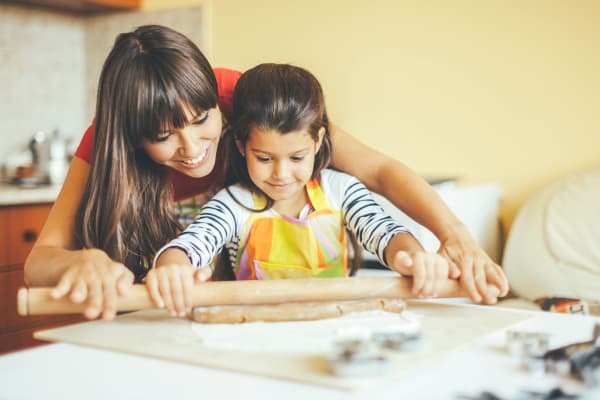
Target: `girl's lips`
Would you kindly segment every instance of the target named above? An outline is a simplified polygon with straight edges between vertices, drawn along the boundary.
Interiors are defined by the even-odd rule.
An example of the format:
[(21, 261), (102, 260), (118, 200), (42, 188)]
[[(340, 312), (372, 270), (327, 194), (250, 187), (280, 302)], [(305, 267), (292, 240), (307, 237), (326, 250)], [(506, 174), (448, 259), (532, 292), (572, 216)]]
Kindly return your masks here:
[(273, 183), (269, 183), (270, 186), (277, 190), (282, 190), (287, 188), (291, 186), (292, 184), (293, 183), (277, 184)]

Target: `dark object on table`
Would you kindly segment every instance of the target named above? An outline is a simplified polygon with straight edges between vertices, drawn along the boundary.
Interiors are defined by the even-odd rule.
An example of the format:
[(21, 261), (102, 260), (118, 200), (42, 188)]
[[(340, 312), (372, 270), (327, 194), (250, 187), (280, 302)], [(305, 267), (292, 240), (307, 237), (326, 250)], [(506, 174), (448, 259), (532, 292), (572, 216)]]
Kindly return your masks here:
[(488, 391), (484, 391), (475, 396), (458, 395), (457, 399), (464, 400), (563, 400), (578, 399), (579, 395), (565, 393), (561, 388), (557, 387), (547, 392), (527, 391), (526, 390), (522, 391), (515, 397), (507, 398), (498, 396), (493, 393)]

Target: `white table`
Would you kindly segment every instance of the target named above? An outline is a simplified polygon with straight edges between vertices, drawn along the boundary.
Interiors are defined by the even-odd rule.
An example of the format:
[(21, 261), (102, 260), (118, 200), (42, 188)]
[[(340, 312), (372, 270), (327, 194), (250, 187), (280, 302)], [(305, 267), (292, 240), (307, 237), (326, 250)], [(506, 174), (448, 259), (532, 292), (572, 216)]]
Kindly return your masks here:
[[(131, 399), (217, 399), (238, 398), (336, 399), (452, 399), (458, 394), (472, 395), (484, 390), (491, 390), (498, 394), (510, 396), (520, 389), (550, 388), (559, 385), (572, 392), (580, 392), (585, 388), (575, 380), (550, 376), (535, 376), (519, 368), (503, 348), (504, 331), (491, 334), (462, 349), (450, 352), (433, 364), (419, 366), (396, 381), (382, 383), (365, 391), (350, 392), (197, 366), (60, 343), (0, 356), (0, 399), (69, 399), (73, 398), (96, 399), (126, 398)], [(521, 329), (549, 331), (553, 333), (553, 343), (570, 340), (584, 340), (590, 335), (595, 318), (534, 312), (533, 317), (520, 325)], [(592, 391), (587, 390), (584, 398), (600, 398), (600, 390)], [(463, 307), (479, 307), (471, 304)]]

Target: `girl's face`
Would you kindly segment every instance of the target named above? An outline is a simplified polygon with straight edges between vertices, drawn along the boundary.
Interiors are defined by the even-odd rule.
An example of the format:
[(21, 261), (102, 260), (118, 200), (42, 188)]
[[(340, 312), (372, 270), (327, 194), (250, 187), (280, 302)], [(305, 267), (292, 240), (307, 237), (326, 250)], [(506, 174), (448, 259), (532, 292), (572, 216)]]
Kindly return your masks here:
[(214, 168), (217, 150), (222, 128), (221, 111), (216, 107), (193, 116), (188, 110), (187, 115), (190, 124), (181, 129), (161, 132), (157, 135), (158, 140), (154, 142), (145, 141), (143, 147), (150, 158), (159, 164), (167, 166), (191, 177), (200, 178), (209, 174)]
[(305, 205), (305, 185), (310, 179), (313, 173), (314, 160), (322, 139), (322, 134), (318, 143), (315, 142), (308, 131), (302, 130), (282, 134), (276, 131), (262, 131), (253, 127), (251, 130), (244, 148), (239, 149), (244, 154), (249, 175), (254, 184), (275, 202), (274, 208), (281, 212), (284, 210), (295, 213), (300, 210), (292, 211), (299, 205)]

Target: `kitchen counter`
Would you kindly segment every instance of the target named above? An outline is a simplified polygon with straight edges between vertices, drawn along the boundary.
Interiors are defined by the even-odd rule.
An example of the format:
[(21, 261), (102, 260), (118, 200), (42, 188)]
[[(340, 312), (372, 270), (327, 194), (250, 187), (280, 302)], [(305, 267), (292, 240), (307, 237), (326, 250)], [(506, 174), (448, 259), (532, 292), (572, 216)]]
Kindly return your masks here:
[[(519, 367), (517, 362), (509, 356), (504, 348), (505, 333), (502, 329), (443, 355), (432, 362), (418, 364), (400, 376), (392, 377), (361, 391), (346, 391), (201, 366), (63, 343), (56, 344), (0, 356), (0, 367), (3, 383), (0, 387), (0, 398), (31, 398), (62, 399), (68, 398), (111, 399), (127, 396), (138, 399), (162, 399), (175, 397), (179, 399), (220, 398), (260, 397), (265, 398), (348, 400), (409, 398), (414, 399), (456, 399), (458, 395), (475, 395), (487, 389), (505, 398), (516, 398), (515, 394), (521, 389), (546, 390), (559, 385), (572, 394), (584, 392), (581, 399), (598, 399), (600, 388), (588, 390), (572, 378), (564, 378), (554, 375), (539, 375), (530, 373)], [(532, 317), (518, 325), (520, 330), (552, 332), (553, 344), (587, 339), (596, 318), (537, 312), (531, 312)], [(152, 333), (152, 323), (148, 322), (148, 335)], [(463, 306), (481, 308), (486, 306)]]
[(60, 192), (61, 185), (52, 185), (33, 187), (29, 187), (17, 186), (6, 183), (0, 183), (0, 206), (10, 206), (32, 204), (53, 203)]

